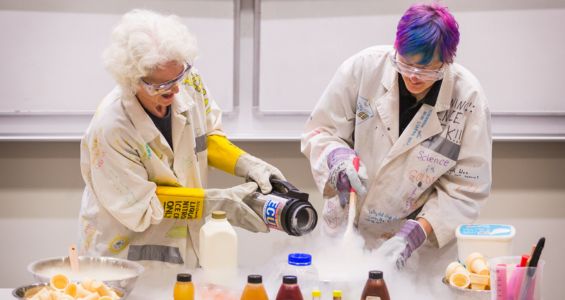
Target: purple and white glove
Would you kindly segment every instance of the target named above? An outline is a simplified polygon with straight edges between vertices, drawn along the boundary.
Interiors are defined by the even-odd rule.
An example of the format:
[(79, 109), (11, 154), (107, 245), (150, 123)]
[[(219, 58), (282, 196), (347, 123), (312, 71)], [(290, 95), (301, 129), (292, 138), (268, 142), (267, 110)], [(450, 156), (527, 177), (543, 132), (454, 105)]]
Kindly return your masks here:
[(396, 264), (397, 269), (402, 269), (405, 265), (407, 260), (415, 250), (423, 244), (427, 237), (426, 233), (418, 221), (409, 219), (404, 224), (400, 231), (395, 236), (384, 242), (378, 250), (377, 253), (387, 258), (391, 262)]
[(341, 148), (336, 148), (329, 153), (327, 159), (327, 164), (330, 171), (329, 174), (329, 183), (339, 194), (340, 205), (343, 207), (348, 203), (350, 190), (352, 186), (357, 194), (363, 197), (367, 193), (364, 182), (367, 180), (366, 170), (362, 162), (359, 162), (360, 166), (358, 172), (353, 165), (353, 159), (357, 156), (354, 150), (343, 147)]

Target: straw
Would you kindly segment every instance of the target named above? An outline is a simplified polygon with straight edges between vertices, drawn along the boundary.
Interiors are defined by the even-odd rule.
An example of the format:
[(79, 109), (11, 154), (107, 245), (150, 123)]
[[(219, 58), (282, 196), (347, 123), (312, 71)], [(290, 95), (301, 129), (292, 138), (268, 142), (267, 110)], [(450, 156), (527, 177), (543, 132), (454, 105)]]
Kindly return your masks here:
[(69, 248), (69, 259), (72, 273), (78, 273), (79, 271), (79, 264), (77, 248), (75, 244), (72, 244)]

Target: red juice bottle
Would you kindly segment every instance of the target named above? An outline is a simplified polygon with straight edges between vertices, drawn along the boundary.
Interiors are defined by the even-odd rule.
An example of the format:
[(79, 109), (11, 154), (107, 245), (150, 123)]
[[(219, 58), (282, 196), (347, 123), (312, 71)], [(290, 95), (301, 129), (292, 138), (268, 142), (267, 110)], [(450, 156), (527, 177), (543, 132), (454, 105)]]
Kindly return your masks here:
[(297, 276), (283, 276), (283, 281), (276, 296), (276, 300), (303, 300), (302, 294), (299, 287), (297, 283)]

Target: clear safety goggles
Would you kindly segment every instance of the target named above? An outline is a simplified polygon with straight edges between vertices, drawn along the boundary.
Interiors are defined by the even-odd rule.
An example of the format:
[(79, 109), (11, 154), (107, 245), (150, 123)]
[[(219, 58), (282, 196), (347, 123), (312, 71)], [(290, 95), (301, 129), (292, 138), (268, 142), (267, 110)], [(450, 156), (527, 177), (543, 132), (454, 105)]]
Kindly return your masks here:
[(142, 79), (141, 78), (141, 82), (148, 94), (152, 96), (158, 95), (166, 93), (172, 89), (176, 84), (183, 80), (186, 74), (192, 67), (190, 64), (186, 63), (182, 72), (175, 78), (165, 82), (157, 84), (149, 83)]
[(403, 75), (408, 77), (415, 76), (424, 81), (434, 81), (441, 80), (444, 75), (444, 65), (443, 63), (439, 69), (425, 69), (412, 66), (402, 62), (397, 59), (397, 52), (395, 52), (393, 56), (392, 52), (389, 56), (392, 65), (396, 71)]

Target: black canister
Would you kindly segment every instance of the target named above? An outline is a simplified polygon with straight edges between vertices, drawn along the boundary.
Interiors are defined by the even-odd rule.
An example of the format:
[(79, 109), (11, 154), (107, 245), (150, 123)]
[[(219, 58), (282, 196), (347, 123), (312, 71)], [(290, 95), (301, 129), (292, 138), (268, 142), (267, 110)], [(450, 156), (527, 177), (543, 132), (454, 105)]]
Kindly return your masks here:
[(252, 208), (264, 221), (270, 228), (283, 231), (294, 236), (300, 236), (311, 232), (317, 224), (317, 212), (308, 200), (309, 194), (298, 191), (294, 186), (288, 182), (276, 179), (270, 179), (274, 190), (269, 194), (265, 195), (259, 192), (255, 192), (251, 196), (244, 199), (244, 202)]

